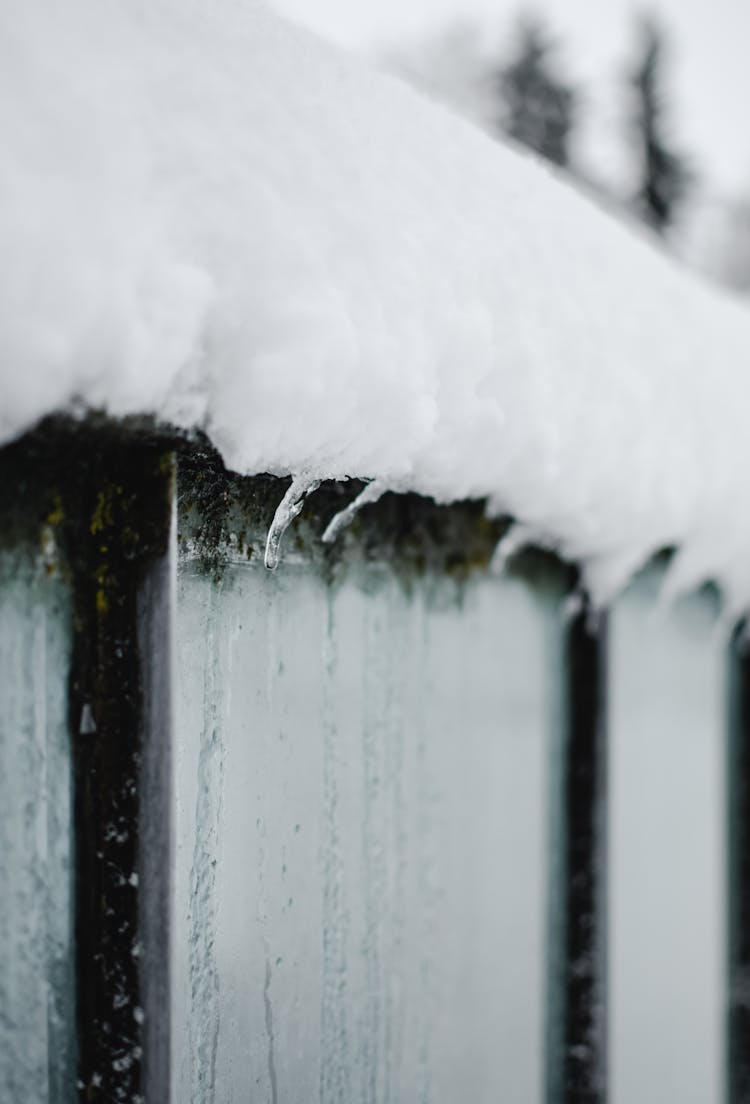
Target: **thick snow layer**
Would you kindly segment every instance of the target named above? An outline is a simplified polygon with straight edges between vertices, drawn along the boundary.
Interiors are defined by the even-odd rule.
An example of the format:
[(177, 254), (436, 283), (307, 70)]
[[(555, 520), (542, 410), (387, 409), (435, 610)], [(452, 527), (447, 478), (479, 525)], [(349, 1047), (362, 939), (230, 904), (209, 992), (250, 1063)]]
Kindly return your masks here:
[(207, 430), (233, 469), (297, 474), (300, 478), (377, 477), (381, 488), (413, 489), (443, 500), (484, 496), (525, 523), (529, 532), (584, 562), (595, 593), (605, 598), (654, 548), (680, 544), (677, 581), (720, 577), (733, 609), (750, 602), (750, 510), (744, 507), (750, 448), (746, 411), (750, 365), (750, 312), (681, 270), (531, 159), (500, 145), (396, 83), (281, 21), (252, 0), (31, 0), (0, 8), (0, 439), (9, 440), (47, 412), (84, 404), (117, 413), (144, 412)]

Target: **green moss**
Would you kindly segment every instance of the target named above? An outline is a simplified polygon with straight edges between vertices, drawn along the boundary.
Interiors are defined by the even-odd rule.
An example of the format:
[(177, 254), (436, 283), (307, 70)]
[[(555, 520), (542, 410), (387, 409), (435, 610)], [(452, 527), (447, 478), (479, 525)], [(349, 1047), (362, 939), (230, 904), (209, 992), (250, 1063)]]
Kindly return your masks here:
[[(112, 422), (97, 415), (82, 422), (52, 418), (21, 441), (0, 451), (0, 546), (31, 542), (41, 552), (50, 570), (62, 567), (54, 555), (66, 543), (69, 526), (78, 527), (85, 509), (89, 536), (97, 541), (99, 569), (106, 565), (107, 533), (115, 529), (125, 554), (133, 554), (143, 539), (139, 511), (128, 497), (128, 480), (113, 475), (99, 482), (92, 502), (83, 504), (76, 489), (106, 458), (133, 446), (153, 452), (153, 482), (169, 469), (171, 450), (176, 451), (178, 467), (178, 548), (183, 561), (219, 580), (230, 563), (261, 564), (268, 527), (290, 480), (266, 474), (246, 478), (227, 471), (218, 453), (203, 436), (188, 439), (141, 418)], [(309, 499), (283, 539), (281, 571), (289, 568), (291, 559), (302, 560), (333, 585), (354, 572), (373, 566), (393, 572), (407, 590), (426, 576), (450, 578), (459, 590), (474, 575), (486, 571), (498, 540), (508, 530), (509, 519), (487, 519), (482, 501), (463, 501), (445, 507), (417, 494), (386, 494), (378, 501), (364, 507), (334, 543), (325, 546), (320, 538), (329, 520), (362, 490), (362, 481), (325, 482)], [(554, 590), (569, 584), (571, 573), (554, 555), (532, 548), (510, 559), (508, 574)], [(93, 583), (103, 612), (112, 573), (104, 571)]]
[[(452, 579), (459, 590), (474, 575), (486, 571), (498, 541), (507, 530), (510, 519), (489, 519), (481, 501), (466, 501), (443, 506), (417, 494), (388, 494), (363, 508), (333, 544), (322, 544), (321, 536), (330, 519), (360, 492), (364, 485), (359, 479), (342, 482), (327, 481), (307, 499), (301, 513), (284, 536), (280, 571), (284, 571), (284, 559), (302, 560), (333, 585), (354, 572), (361, 577), (363, 568), (377, 565), (394, 573), (407, 591), (426, 576)], [(219, 580), (230, 563), (262, 561), (268, 527), (291, 480), (266, 475), (243, 477), (227, 471), (215, 450), (206, 442), (180, 449), (178, 468), (179, 540), (181, 557)], [(569, 583), (570, 570), (551, 554), (537, 550), (514, 557), (509, 568), (515, 576), (533, 578), (534, 584), (558, 590)]]

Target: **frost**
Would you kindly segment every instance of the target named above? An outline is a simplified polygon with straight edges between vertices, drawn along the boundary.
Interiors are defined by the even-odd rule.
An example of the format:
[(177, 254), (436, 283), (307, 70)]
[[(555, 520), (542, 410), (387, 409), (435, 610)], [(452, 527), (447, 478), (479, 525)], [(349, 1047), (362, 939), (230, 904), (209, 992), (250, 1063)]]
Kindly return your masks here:
[(300, 513), (306, 498), (320, 486), (320, 480), (312, 479), (306, 476), (295, 476), (276, 510), (267, 537), (265, 553), (265, 566), (272, 571), (278, 566), (280, 545), (283, 535), (291, 523)]

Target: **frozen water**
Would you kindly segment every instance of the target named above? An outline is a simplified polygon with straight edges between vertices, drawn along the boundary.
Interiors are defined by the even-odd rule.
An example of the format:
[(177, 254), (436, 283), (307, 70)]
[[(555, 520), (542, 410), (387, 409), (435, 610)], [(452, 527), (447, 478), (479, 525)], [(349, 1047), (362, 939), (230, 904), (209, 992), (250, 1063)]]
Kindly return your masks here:
[(376, 479), (367, 484), (359, 494), (344, 508), (333, 517), (324, 531), (322, 537), (323, 542), (328, 543), (335, 541), (340, 534), (353, 520), (356, 515), (363, 506), (377, 502), (387, 489), (387, 485), (384, 481)]
[(288, 527), (301, 511), (306, 497), (314, 491), (319, 485), (321, 481), (302, 476), (295, 476), (275, 512), (274, 517), (268, 531), (265, 554), (265, 566), (273, 571), (278, 565), (281, 540)]

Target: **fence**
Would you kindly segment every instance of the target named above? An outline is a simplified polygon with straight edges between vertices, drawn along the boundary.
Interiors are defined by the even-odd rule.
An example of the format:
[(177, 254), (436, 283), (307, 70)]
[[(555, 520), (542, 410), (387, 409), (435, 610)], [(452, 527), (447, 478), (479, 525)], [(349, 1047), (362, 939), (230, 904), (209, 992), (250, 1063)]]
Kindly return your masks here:
[(504, 524), (486, 520), (478, 503), (442, 508), (414, 496), (384, 496), (329, 548), (318, 537), (328, 519), (355, 493), (351, 485), (322, 486), (286, 538), (282, 567), (274, 574), (263, 567), (262, 544), (284, 481), (230, 476), (210, 448), (162, 437), (148, 426), (51, 423), (0, 453), (0, 723), (1, 787), (0, 1099), (11, 1102), (117, 1101), (428, 1102), (589, 1102), (750, 1100), (747, 732), (750, 671), (737, 631), (729, 648), (716, 624), (716, 598), (708, 589), (666, 612), (656, 609), (657, 564), (604, 616), (594, 617), (576, 588), (576, 572), (538, 549), (515, 556), (501, 578), (486, 569)]

